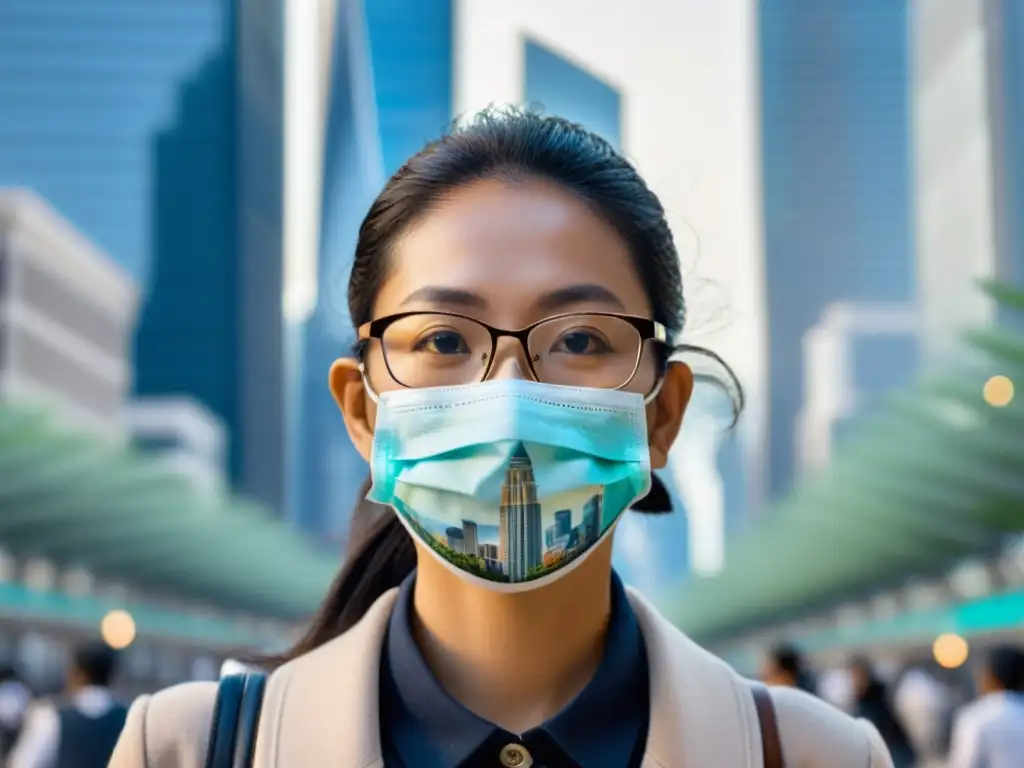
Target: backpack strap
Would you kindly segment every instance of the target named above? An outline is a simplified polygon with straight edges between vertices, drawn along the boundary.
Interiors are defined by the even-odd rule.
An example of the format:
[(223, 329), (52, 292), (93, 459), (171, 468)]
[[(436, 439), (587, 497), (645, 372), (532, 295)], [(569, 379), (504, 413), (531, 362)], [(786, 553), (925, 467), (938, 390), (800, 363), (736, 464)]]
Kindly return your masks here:
[(212, 718), (209, 745), (204, 768), (249, 768), (252, 764), (267, 675), (258, 671), (225, 676), (220, 680)]
[(784, 768), (784, 762), (781, 745), (781, 741), (774, 703), (768, 688), (759, 683), (753, 682), (750, 686), (754, 701), (760, 727), (763, 761), (764, 768)]

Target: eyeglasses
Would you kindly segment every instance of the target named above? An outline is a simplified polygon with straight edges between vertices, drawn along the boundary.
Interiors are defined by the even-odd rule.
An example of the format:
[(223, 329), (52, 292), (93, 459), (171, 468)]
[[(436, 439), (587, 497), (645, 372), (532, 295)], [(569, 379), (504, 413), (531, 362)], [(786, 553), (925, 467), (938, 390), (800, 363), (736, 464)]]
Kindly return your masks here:
[(611, 389), (621, 389), (635, 377), (647, 339), (667, 344), (667, 330), (662, 324), (650, 319), (609, 313), (572, 313), (550, 317), (519, 330), (499, 329), (464, 315), (442, 312), (405, 312), (384, 317), (362, 325), (358, 332), (361, 348), (370, 338), (379, 340), (385, 364), (390, 375), (398, 384), (410, 388), (464, 385), (483, 381), (488, 376), (494, 361), (498, 339), (505, 336), (517, 339), (523, 347), (531, 373), (537, 381), (558, 385)]

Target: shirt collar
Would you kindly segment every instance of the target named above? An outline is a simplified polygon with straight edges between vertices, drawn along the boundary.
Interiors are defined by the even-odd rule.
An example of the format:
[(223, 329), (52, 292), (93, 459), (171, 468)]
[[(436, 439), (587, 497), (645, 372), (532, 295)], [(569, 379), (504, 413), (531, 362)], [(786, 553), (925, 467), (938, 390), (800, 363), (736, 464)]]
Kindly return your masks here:
[[(611, 616), (602, 660), (592, 680), (564, 710), (540, 726), (575, 762), (581, 765), (627, 765), (640, 739), (644, 738), (649, 718), (649, 684), (647, 660), (640, 629), (619, 577), (612, 572)], [(417, 646), (411, 630), (411, 614), (415, 571), (403, 582), (389, 623), (381, 673), (381, 717), (388, 737), (406, 765), (457, 767), (484, 743), (498, 727), (467, 710), (439, 685)]]
[(75, 708), (91, 717), (97, 717), (101, 716), (111, 709), (115, 703), (112, 693), (108, 688), (97, 686), (86, 686), (75, 693), (72, 698), (72, 703)]

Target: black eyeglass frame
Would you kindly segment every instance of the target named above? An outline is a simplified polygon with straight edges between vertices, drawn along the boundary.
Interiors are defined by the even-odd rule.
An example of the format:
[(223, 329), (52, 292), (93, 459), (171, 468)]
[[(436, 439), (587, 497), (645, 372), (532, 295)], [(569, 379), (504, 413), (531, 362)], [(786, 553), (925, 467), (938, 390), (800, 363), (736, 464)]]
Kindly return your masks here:
[[(490, 333), (491, 346), (488, 361), (478, 382), (485, 381), (493, 366), (498, 340), (503, 337), (511, 337), (519, 341), (532, 376), (535, 381), (540, 381), (528, 345), (529, 335), (539, 326), (565, 318), (593, 316), (615, 318), (626, 322), (633, 326), (640, 336), (640, 343), (632, 372), (625, 382), (614, 389), (620, 390), (629, 385), (637, 374), (643, 356), (644, 344), (648, 341), (653, 341), (663, 346), (667, 353), (670, 349), (667, 329), (663, 324), (652, 319), (625, 314), (606, 312), (571, 312), (550, 316), (517, 330), (497, 328), (471, 316), (455, 312), (415, 310), (385, 316), (362, 324), (357, 330), (358, 339), (355, 351), (365, 378), (364, 357), (368, 343), (372, 338), (381, 341), (381, 353), (389, 375), (394, 382), (405, 388), (411, 388), (396, 377), (389, 364), (383, 342), (383, 333), (394, 323), (411, 316), (430, 315), (456, 318), (473, 322), (481, 326)], [(664, 373), (663, 369), (659, 374), (659, 379), (652, 391), (658, 391)], [(669, 361), (666, 353), (664, 363)]]

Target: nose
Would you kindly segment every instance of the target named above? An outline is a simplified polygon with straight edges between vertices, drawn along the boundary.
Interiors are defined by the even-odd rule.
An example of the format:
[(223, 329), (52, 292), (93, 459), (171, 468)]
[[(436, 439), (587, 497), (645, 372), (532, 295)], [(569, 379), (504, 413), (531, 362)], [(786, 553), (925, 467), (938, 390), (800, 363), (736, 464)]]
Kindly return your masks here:
[(487, 376), (487, 380), (508, 379), (532, 379), (531, 371), (526, 359), (526, 352), (516, 339), (507, 337), (499, 339), (495, 352), (495, 360)]

